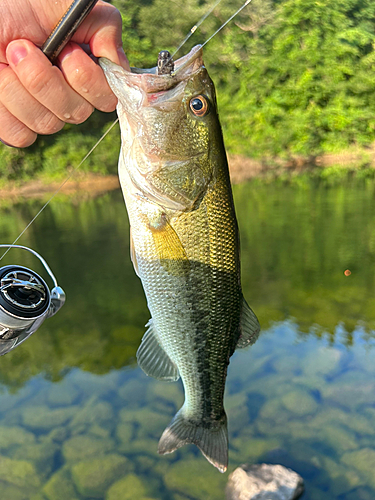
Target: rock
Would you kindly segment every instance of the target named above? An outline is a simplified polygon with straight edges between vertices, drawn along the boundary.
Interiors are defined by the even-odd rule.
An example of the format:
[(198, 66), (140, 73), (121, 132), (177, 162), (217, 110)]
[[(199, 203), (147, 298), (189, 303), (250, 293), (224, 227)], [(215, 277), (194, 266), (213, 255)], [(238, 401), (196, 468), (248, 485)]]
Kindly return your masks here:
[(375, 489), (375, 479), (374, 475), (375, 463), (375, 450), (371, 448), (364, 448), (357, 451), (349, 452), (345, 453), (341, 458), (341, 462), (350, 467), (355, 469), (361, 477), (367, 480), (369, 486)]
[(42, 405), (38, 406), (25, 407), (22, 415), (23, 423), (26, 427), (37, 430), (50, 430), (54, 428), (65, 424), (74, 416), (77, 411), (78, 407), (72, 407), (51, 409), (47, 406)]
[(4, 456), (0, 456), (0, 480), (13, 485), (21, 489), (29, 489), (30, 494), (36, 488), (40, 487), (41, 481), (34, 464), (24, 460), (15, 460)]
[(86, 461), (80, 462), (72, 466), (72, 477), (79, 493), (85, 497), (94, 498), (102, 498), (107, 490), (115, 480), (132, 471), (132, 466), (126, 458), (117, 454), (110, 454), (99, 458)]
[[(319, 467), (327, 473), (330, 478), (330, 486), (329, 491), (332, 498), (342, 497), (340, 495), (346, 494), (354, 488), (362, 485), (363, 481), (353, 467), (347, 467), (336, 460), (324, 455), (319, 458)], [(345, 500), (348, 498), (345, 495)]]
[[(38, 494), (33, 495), (30, 497), (28, 497), (28, 500), (47, 500), (47, 497), (40, 493), (36, 493)], [(17, 499), (13, 499), (11, 500), (15, 500)], [(74, 500), (73, 498), (72, 500)]]
[(63, 468), (51, 476), (48, 482), (44, 485), (43, 492), (49, 500), (78, 500), (78, 495), (76, 491), (69, 472), (67, 468)]
[(65, 382), (55, 383), (50, 389), (47, 398), (49, 405), (54, 406), (69, 406), (74, 404), (78, 397), (79, 397), (80, 393), (77, 389), (73, 384), (69, 384)]
[(249, 419), (249, 413), (247, 405), (247, 395), (244, 391), (236, 394), (227, 396), (225, 399), (225, 406), (228, 417), (229, 427), (229, 432), (235, 434), (244, 429), (248, 427)]
[(297, 473), (281, 465), (258, 464), (254, 465), (244, 465), (236, 469), (229, 477), (226, 492), (227, 500), (293, 500), (299, 498), (303, 491), (303, 480)]
[(104, 426), (114, 420), (113, 410), (110, 404), (106, 402), (102, 401), (97, 401), (96, 397), (89, 399), (84, 407), (79, 409), (70, 423), (71, 427), (80, 432), (82, 432), (86, 429), (92, 425), (97, 424), (104, 424)]
[(372, 500), (374, 499), (374, 495), (373, 490), (370, 489), (365, 487), (355, 489), (346, 495), (345, 496), (343, 500)]
[(147, 498), (149, 492), (145, 485), (145, 481), (143, 481), (138, 477), (134, 474), (129, 474), (123, 478), (113, 484), (109, 489), (106, 495), (105, 500), (149, 500)]
[[(157, 455), (158, 440), (154, 438), (143, 438), (141, 439), (135, 439), (129, 442), (123, 442), (118, 445), (117, 450), (118, 452), (126, 454), (126, 455), (131, 454), (139, 454), (139, 453), (147, 455), (153, 456)], [(169, 457), (169, 455), (166, 456)]]
[(146, 408), (137, 409), (133, 410), (125, 408), (119, 412), (119, 417), (122, 422), (129, 423), (134, 423), (138, 425), (138, 437), (142, 439), (146, 438), (150, 436), (159, 439), (162, 433), (172, 418), (166, 415), (162, 415)]
[(159, 400), (168, 403), (175, 413), (178, 409), (183, 405), (184, 399), (182, 388), (180, 383), (169, 383), (161, 382), (153, 379), (147, 387), (147, 399), (152, 405), (154, 402)]
[(62, 452), (64, 457), (67, 462), (75, 462), (84, 460), (94, 456), (96, 457), (109, 452), (115, 447), (114, 441), (110, 438), (105, 439), (94, 436), (86, 435), (78, 435), (70, 438), (63, 443)]
[(129, 423), (124, 423), (120, 422), (117, 426), (116, 431), (116, 435), (119, 440), (125, 444), (128, 444), (132, 439), (133, 434), (134, 432), (133, 428), (133, 424)]
[(10, 457), (19, 460), (26, 460), (33, 463), (33, 464), (39, 472), (41, 477), (47, 477), (51, 472), (54, 466), (54, 458), (59, 448), (57, 444), (51, 441), (44, 441), (39, 443), (29, 444), (23, 446), (19, 446), (10, 453)]
[(375, 411), (371, 414), (367, 409), (365, 413), (368, 415), (369, 419), (358, 413), (350, 413), (339, 408), (323, 406), (322, 410), (317, 413), (309, 422), (309, 426), (313, 429), (323, 429), (329, 424), (335, 425), (340, 424), (359, 434), (360, 435), (374, 435), (374, 430), (373, 419), (375, 416)]
[(11, 484), (0, 481), (1, 500), (29, 500), (30, 497), (28, 491), (25, 489), (21, 489)]
[(178, 494), (189, 498), (209, 500), (222, 500), (226, 481), (226, 475), (221, 474), (205, 461), (203, 457), (186, 459), (174, 463), (169, 466), (164, 475), (164, 481), (166, 486), (173, 495)]
[(314, 398), (307, 392), (299, 389), (289, 392), (282, 397), (282, 402), (285, 408), (295, 415), (299, 416), (303, 416), (311, 414), (316, 412), (318, 408), (318, 405)]
[(263, 438), (248, 437), (241, 435), (240, 436), (231, 440), (231, 446), (238, 449), (238, 451), (233, 450), (231, 453), (233, 459), (240, 463), (246, 460), (250, 460), (254, 462), (260, 460), (265, 459), (264, 455), (268, 452), (275, 449), (279, 448), (281, 445), (281, 441), (271, 437), (267, 439)]
[(47, 440), (55, 442), (60, 443), (66, 440), (68, 435), (68, 430), (66, 426), (60, 426), (62, 427), (57, 427), (52, 430), (45, 438)]
[(155, 463), (157, 459), (149, 456), (145, 455), (138, 454), (133, 460), (135, 461), (137, 470), (139, 472), (142, 474), (150, 475), (150, 473), (153, 473), (155, 469)]
[(4, 426), (0, 426), (0, 450), (4, 450), (12, 447), (16, 445), (26, 445), (34, 443), (36, 439), (33, 433), (27, 431), (21, 427), (17, 426), (11, 427)]
[(173, 500), (190, 500), (190, 498), (178, 493), (173, 495)]
[(342, 382), (340, 381), (333, 384), (329, 384), (322, 393), (324, 398), (329, 401), (341, 406), (341, 407), (345, 407), (352, 411), (356, 410), (358, 407), (367, 405), (372, 398), (375, 391), (375, 382), (372, 380), (363, 380), (357, 381), (354, 379), (348, 382)]
[(109, 438), (111, 434), (111, 430), (107, 427), (103, 427), (96, 424), (94, 424), (88, 429), (88, 433), (96, 436), (102, 438)]
[(146, 398), (146, 394), (147, 386), (144, 382), (137, 379), (130, 379), (121, 386), (118, 391), (118, 396), (125, 400), (127, 405), (132, 406), (138, 406), (145, 403)]

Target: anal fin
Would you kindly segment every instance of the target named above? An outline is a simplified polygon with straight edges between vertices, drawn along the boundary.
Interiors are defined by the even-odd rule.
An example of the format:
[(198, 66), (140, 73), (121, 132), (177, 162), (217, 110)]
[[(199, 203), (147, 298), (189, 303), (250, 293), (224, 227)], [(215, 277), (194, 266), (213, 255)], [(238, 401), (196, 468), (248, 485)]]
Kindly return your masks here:
[(136, 353), (138, 364), (146, 374), (159, 380), (170, 381), (177, 381), (179, 378), (179, 374), (177, 366), (173, 362), (160, 344), (151, 319), (147, 324), (148, 328), (143, 337), (141, 344)]
[(260, 329), (260, 325), (258, 320), (255, 314), (247, 303), (245, 299), (243, 298), (242, 310), (241, 314), (240, 329), (241, 332), (236, 348), (244, 348), (251, 345), (255, 343), (259, 335)]

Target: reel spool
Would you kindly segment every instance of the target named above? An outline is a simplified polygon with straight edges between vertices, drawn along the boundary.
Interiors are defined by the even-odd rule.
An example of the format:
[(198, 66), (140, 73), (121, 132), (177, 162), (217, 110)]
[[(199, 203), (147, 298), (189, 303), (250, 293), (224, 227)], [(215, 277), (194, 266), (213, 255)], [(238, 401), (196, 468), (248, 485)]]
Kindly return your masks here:
[(30, 252), (38, 258), (52, 279), (54, 286), (50, 291), (45, 281), (34, 271), (22, 266), (10, 265), (0, 268), (0, 356), (5, 354), (17, 346), (37, 330), (45, 319), (54, 315), (65, 303), (65, 293), (58, 285), (55, 277), (44, 259), (35, 251), (27, 247), (16, 245), (6, 245), (0, 244), (1, 248), (19, 248)]

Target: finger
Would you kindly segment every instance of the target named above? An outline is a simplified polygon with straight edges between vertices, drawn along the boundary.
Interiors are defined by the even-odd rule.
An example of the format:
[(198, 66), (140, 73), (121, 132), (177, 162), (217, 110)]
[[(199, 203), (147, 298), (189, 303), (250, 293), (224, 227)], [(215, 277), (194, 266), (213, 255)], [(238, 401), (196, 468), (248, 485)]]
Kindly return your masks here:
[(72, 40), (78, 43), (89, 43), (92, 53), (97, 57), (106, 57), (115, 63), (120, 65), (125, 69), (129, 70), (130, 68), (127, 58), (122, 47), (122, 21), (120, 12), (114, 6), (104, 2), (99, 1), (88, 17), (77, 31)]
[(42, 105), (49, 110), (62, 121), (72, 123), (81, 123), (87, 119), (91, 114), (93, 110), (92, 106), (81, 96), (74, 91), (65, 80), (60, 70), (50, 62), (36, 46), (27, 40), (17, 40), (10, 43), (7, 48), (6, 54), (9, 64), (26, 90)]
[(117, 100), (109, 86), (102, 70), (78, 44), (70, 43), (62, 52), (58, 59), (58, 64), (66, 80), (75, 91), (82, 96), (97, 109), (107, 112), (112, 111), (116, 108)]
[(64, 123), (42, 105), (31, 95), (27, 91), (9, 65), (0, 72), (0, 102), (9, 112), (12, 115), (34, 132), (42, 134), (51, 134), (57, 132), (63, 127)]
[(21, 148), (29, 146), (34, 143), (37, 137), (36, 133), (32, 131), (11, 114), (0, 102), (0, 140), (7, 145), (16, 147)]

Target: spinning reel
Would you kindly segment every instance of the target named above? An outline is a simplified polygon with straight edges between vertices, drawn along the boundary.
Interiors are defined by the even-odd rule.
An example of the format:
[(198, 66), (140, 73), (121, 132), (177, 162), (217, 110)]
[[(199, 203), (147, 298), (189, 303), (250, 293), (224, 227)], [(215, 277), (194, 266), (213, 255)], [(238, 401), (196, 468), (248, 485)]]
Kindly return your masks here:
[(0, 248), (18, 248), (28, 251), (38, 258), (52, 279), (54, 286), (51, 291), (45, 281), (34, 271), (22, 266), (10, 265), (0, 268), (0, 356), (6, 354), (25, 340), (38, 329), (45, 319), (54, 315), (65, 304), (65, 293), (59, 285), (54, 275), (44, 259), (35, 251), (24, 246), (0, 244)]

